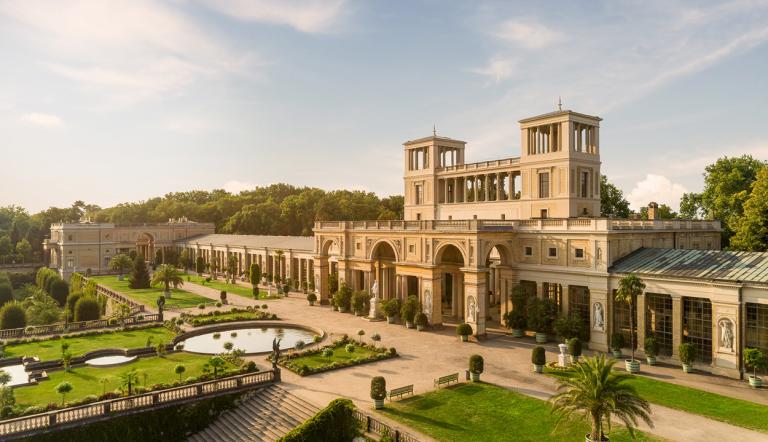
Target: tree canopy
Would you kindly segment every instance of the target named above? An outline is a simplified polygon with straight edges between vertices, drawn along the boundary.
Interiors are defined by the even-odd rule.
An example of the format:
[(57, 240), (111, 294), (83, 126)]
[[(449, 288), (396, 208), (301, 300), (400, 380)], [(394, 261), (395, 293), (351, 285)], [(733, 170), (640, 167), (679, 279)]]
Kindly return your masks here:
[(617, 187), (608, 181), (607, 177), (605, 175), (601, 175), (600, 187), (601, 205), (601, 217), (628, 218), (630, 213), (629, 203), (625, 198), (622, 191)]

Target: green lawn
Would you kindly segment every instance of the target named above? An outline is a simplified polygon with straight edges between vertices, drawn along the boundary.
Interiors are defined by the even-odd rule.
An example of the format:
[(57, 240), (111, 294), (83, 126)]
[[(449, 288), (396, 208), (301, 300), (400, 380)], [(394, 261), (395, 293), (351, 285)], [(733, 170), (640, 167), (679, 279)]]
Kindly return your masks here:
[[(66, 401), (77, 401), (89, 395), (99, 396), (105, 391), (112, 391), (120, 388), (119, 376), (123, 373), (134, 368), (140, 373), (139, 377), (140, 383), (144, 383), (143, 373), (147, 375), (146, 384), (150, 386), (159, 383), (171, 383), (178, 380), (178, 376), (174, 371), (176, 364), (185, 365), (186, 370), (182, 376), (182, 380), (192, 376), (198, 376), (202, 374), (202, 367), (211, 357), (181, 352), (168, 354), (164, 357), (155, 357), (141, 358), (131, 363), (113, 367), (82, 367), (74, 368), (68, 373), (62, 370), (49, 372), (50, 379), (41, 381), (37, 385), (13, 388), (17, 404), (25, 406), (34, 405), (44, 405), (61, 402), (61, 396), (55, 392), (55, 388), (61, 381), (69, 381), (73, 386), (73, 391), (67, 395)], [(109, 383), (105, 386), (99, 381), (103, 378), (109, 379)]]
[(329, 358), (324, 357), (321, 353), (317, 354), (304, 356), (289, 360), (295, 366), (300, 366), (305, 365), (311, 369), (314, 369), (328, 366), (334, 363), (348, 363), (358, 359), (366, 359), (377, 354), (369, 349), (356, 345), (354, 353), (348, 353), (344, 346), (334, 348), (333, 356)]
[[(148, 338), (152, 337), (152, 342), (156, 344), (160, 342), (169, 343), (176, 334), (164, 327), (155, 327), (137, 330), (129, 330), (112, 333), (107, 333), (78, 337), (72, 337), (66, 338), (66, 342), (70, 344), (69, 351), (74, 356), (79, 356), (94, 350), (111, 348), (124, 349), (140, 348), (146, 346)], [(42, 341), (5, 346), (5, 357), (34, 356), (39, 357), (41, 361), (56, 360), (61, 358), (61, 347), (62, 339), (51, 339)]]
[[(110, 288), (121, 293), (126, 296), (151, 307), (156, 307), (157, 298), (163, 294), (163, 288), (159, 286), (146, 289), (130, 289), (127, 276), (123, 281), (119, 281), (117, 276), (95, 276), (91, 278), (98, 283)], [(166, 300), (165, 308), (183, 308), (194, 307), (201, 303), (207, 303), (216, 302), (208, 298), (203, 297), (181, 289), (175, 289), (171, 288), (172, 293), (171, 298)]]
[[(627, 382), (636, 388), (638, 393), (649, 402), (694, 414), (700, 415), (734, 425), (759, 431), (768, 432), (768, 406), (729, 397), (697, 389), (657, 380), (641, 375), (635, 375)], [(547, 367), (547, 373), (554, 376), (561, 376), (568, 371), (552, 370)]]
[[(551, 408), (547, 402), (520, 394), (494, 385), (483, 383), (472, 383), (453, 386), (391, 403), (387, 402), (383, 414), (438, 440), (467, 441), (543, 441), (547, 440), (570, 441), (584, 441), (584, 436), (589, 430), (585, 420), (563, 422), (555, 429), (555, 417), (550, 412)], [(615, 425), (610, 435), (611, 442), (631, 440), (625, 428)], [(638, 441), (661, 440), (637, 431)]]
[[(253, 298), (253, 292), (252, 288), (247, 287), (235, 284), (227, 283), (222, 280), (212, 280), (209, 282), (205, 282), (205, 277), (190, 274), (182, 276), (186, 282), (189, 277), (189, 282), (212, 288), (219, 291), (225, 291), (229, 294), (231, 293), (249, 298)], [(267, 296), (267, 292), (261, 289), (259, 298), (262, 299)]]

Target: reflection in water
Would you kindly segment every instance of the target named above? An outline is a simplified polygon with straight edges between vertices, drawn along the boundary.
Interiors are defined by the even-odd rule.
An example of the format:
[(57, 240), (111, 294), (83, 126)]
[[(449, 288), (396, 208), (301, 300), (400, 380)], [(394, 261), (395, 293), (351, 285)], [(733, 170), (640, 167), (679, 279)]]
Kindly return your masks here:
[(13, 386), (25, 384), (29, 382), (29, 374), (25, 370), (25, 365), (19, 364), (17, 365), (7, 366), (0, 368), (11, 376), (11, 381), (5, 385), (9, 386)]
[(272, 350), (272, 342), (275, 337), (281, 339), (280, 349), (289, 349), (294, 347), (296, 341), (300, 340), (311, 344), (314, 333), (307, 330), (295, 328), (268, 328), (240, 328), (232, 330), (238, 334), (234, 336), (230, 335), (225, 339), (213, 339), (214, 332), (188, 338), (183, 342), (185, 351), (208, 354), (215, 354), (226, 352), (223, 345), (227, 342), (232, 342), (234, 349), (242, 350), (249, 354), (254, 353), (267, 352)]

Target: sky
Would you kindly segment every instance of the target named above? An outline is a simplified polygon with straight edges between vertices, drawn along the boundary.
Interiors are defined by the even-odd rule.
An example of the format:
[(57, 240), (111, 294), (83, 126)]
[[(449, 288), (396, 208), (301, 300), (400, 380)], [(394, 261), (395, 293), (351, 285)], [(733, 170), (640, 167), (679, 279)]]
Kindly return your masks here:
[(768, 160), (768, 0), (718, 2), (661, 0), (532, 2), (528, 1), (346, 0), (180, 0), (80, 1), (0, 0), (0, 205), (18, 204), (33, 212), (82, 200), (104, 206), (187, 190), (223, 188), (233, 192), (278, 182), (332, 189), (358, 189), (385, 195), (402, 193), (403, 141), (429, 135), (435, 125), (438, 134), (467, 141), (467, 162), (520, 156), (519, 119), (555, 110), (559, 97), (565, 109), (601, 116), (601, 171), (623, 190), (634, 209), (653, 200), (677, 208), (681, 193), (701, 190), (703, 167), (722, 156), (748, 154)]

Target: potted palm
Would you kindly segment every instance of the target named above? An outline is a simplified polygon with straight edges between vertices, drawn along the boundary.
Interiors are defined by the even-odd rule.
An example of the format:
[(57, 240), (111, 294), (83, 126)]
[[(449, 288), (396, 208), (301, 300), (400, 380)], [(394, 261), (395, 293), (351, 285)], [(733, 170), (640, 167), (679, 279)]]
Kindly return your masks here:
[(527, 319), (525, 313), (520, 309), (516, 309), (504, 314), (503, 320), (504, 318), (505, 326), (509, 329), (511, 329), (511, 333), (512, 337), (516, 338), (520, 338), (524, 336), (524, 330), (527, 324)]
[(401, 317), (405, 322), (407, 328), (414, 328), (414, 318), (417, 313), (418, 309), (418, 301), (416, 297), (412, 295), (410, 295), (402, 306), (401, 313)]
[(349, 311), (351, 303), (353, 291), (345, 284), (343, 284), (338, 293), (339, 297), (337, 304), (340, 312), (345, 313)]
[(481, 373), (483, 373), (484, 369), (484, 360), (482, 356), (475, 354), (470, 357), (469, 362), (469, 370), (471, 377), (472, 382), (479, 382)]
[(182, 277), (174, 266), (169, 264), (161, 264), (155, 271), (152, 276), (151, 285), (156, 286), (154, 285), (164, 284), (164, 295), (166, 299), (171, 297), (170, 285), (176, 288), (185, 284)]
[(644, 345), (644, 349), (646, 356), (647, 363), (652, 366), (656, 364), (656, 358), (658, 354), (659, 350), (659, 345), (657, 341), (654, 337), (650, 336), (645, 339)]
[(384, 378), (380, 376), (376, 376), (371, 379), (370, 396), (374, 401), (375, 409), (382, 409), (384, 406), (384, 401), (386, 397), (386, 382)]
[(610, 348), (611, 348), (613, 357), (617, 359), (622, 357), (621, 350), (625, 344), (624, 336), (620, 333), (614, 333), (611, 335)]
[(689, 373), (693, 371), (693, 362), (696, 356), (696, 348), (692, 344), (688, 343), (684, 343), (679, 346), (678, 350), (679, 358), (682, 364), (682, 368), (685, 373)]
[(421, 312), (416, 315), (415, 320), (417, 331), (422, 331), (427, 327), (428, 323), (428, 318), (426, 314), (422, 312)]
[(467, 342), (468, 340), (469, 335), (471, 335), (473, 331), (471, 326), (468, 324), (464, 323), (457, 325), (457, 333), (460, 337), (462, 342)]
[(309, 293), (307, 296), (307, 300), (310, 306), (314, 306), (315, 302), (317, 301), (317, 297), (315, 293)]
[(564, 376), (558, 378), (558, 393), (550, 399), (554, 411), (558, 416), (558, 422), (569, 421), (572, 416), (584, 416), (591, 424), (591, 432), (585, 435), (585, 442), (609, 441), (605, 435), (604, 428), (610, 431), (612, 415), (622, 421), (633, 439), (638, 418), (650, 426), (653, 425), (650, 416), (651, 411), (649, 403), (638, 395), (634, 387), (626, 382), (632, 377), (625, 373), (618, 372), (612, 369), (616, 361), (608, 360), (602, 355), (585, 359), (582, 363), (574, 365), (571, 372)]
[(634, 274), (629, 274), (620, 280), (618, 290), (616, 291), (615, 300), (618, 302), (624, 302), (628, 305), (630, 313), (630, 339), (631, 359), (625, 361), (625, 367), (628, 372), (633, 373), (639, 372), (640, 368), (640, 361), (635, 359), (635, 317), (634, 308), (636, 298), (642, 294), (646, 287), (643, 281)]
[(544, 365), (546, 364), (546, 357), (545, 350), (542, 346), (537, 346), (532, 349), (532, 355), (531, 359), (535, 373), (542, 373)]
[(568, 351), (572, 359), (572, 363), (577, 363), (582, 353), (582, 345), (581, 341), (577, 336), (568, 340), (567, 343)]
[(387, 317), (387, 321), (389, 324), (393, 324), (396, 322), (396, 318), (402, 307), (400, 299), (394, 298), (385, 303), (384, 307), (384, 311)]
[(762, 378), (757, 376), (757, 371), (766, 368), (766, 358), (764, 353), (760, 350), (756, 348), (745, 348), (743, 354), (744, 363), (747, 368), (751, 368), (754, 374), (749, 376), (749, 383), (752, 388), (761, 388), (763, 383)]

